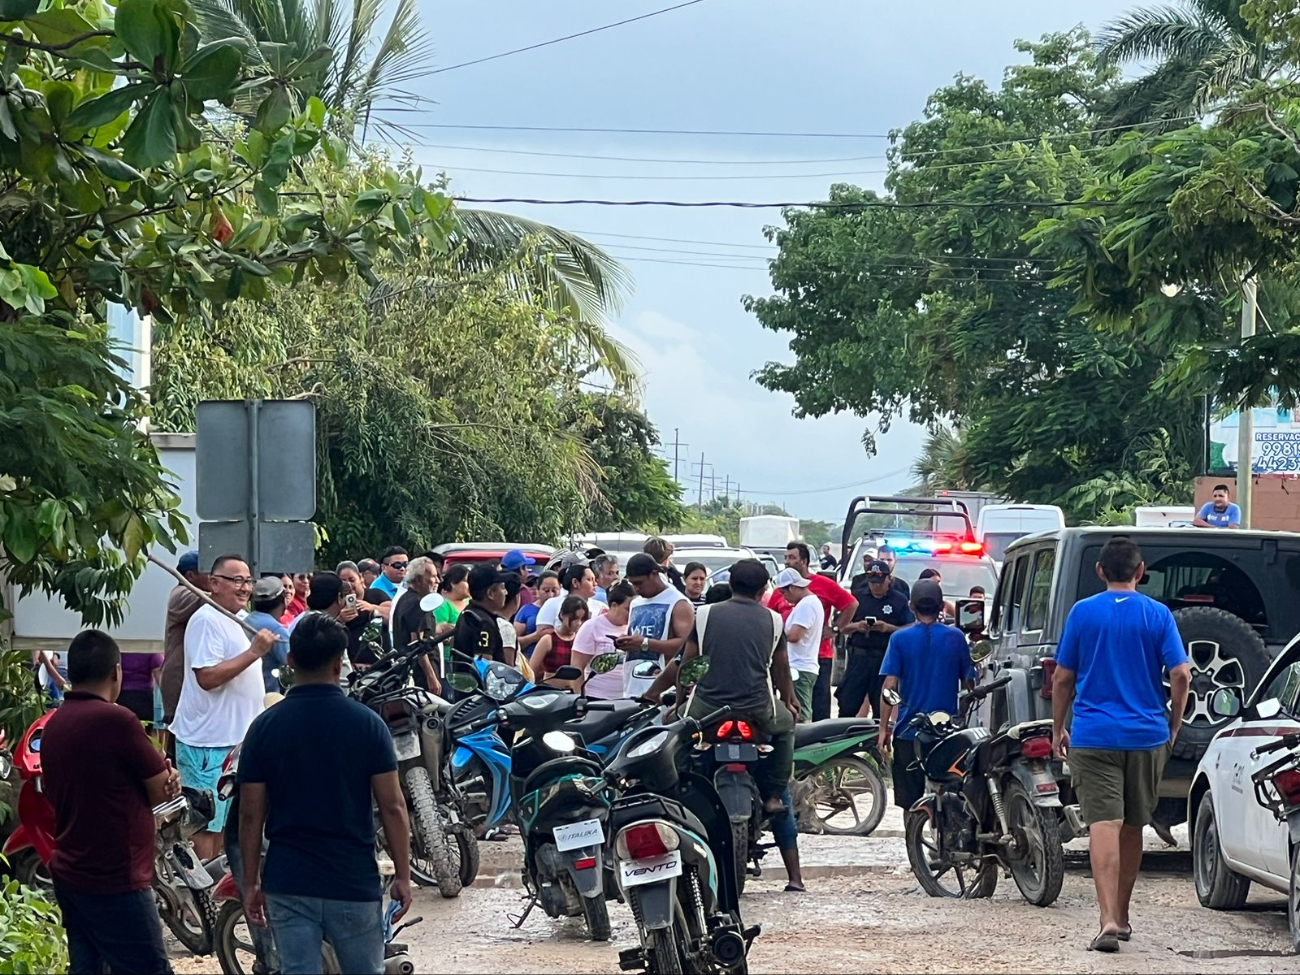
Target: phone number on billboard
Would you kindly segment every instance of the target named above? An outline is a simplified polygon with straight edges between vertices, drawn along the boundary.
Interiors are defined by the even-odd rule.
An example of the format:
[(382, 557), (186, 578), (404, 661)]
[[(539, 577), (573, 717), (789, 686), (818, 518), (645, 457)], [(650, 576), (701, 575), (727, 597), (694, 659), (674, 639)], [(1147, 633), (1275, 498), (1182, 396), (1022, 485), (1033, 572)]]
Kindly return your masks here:
[(1300, 471), (1300, 433), (1257, 433), (1256, 437), (1257, 455), (1252, 466), (1256, 472), (1291, 472)]

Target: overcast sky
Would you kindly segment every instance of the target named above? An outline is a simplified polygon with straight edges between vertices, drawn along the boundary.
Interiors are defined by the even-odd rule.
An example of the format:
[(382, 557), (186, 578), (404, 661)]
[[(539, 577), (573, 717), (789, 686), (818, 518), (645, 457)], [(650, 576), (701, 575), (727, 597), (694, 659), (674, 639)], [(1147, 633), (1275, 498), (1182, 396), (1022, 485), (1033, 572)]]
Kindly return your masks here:
[[(412, 151), (422, 164), (448, 172), (455, 194), (484, 197), (795, 201), (823, 199), (830, 183), (844, 181), (879, 188), (884, 161), (880, 157), (888, 144), (879, 138), (775, 138), (518, 131), (423, 127), (433, 124), (882, 134), (917, 118), (929, 94), (961, 72), (996, 81), (1016, 55), (1011, 43), (1084, 22), (1093, 28), (1134, 5), (1130, 0), (1085, 0), (1069, 5), (1030, 0), (939, 0), (910, 4), (867, 3), (862, 0), (703, 0), (684, 9), (535, 51), (431, 75), (409, 86), (438, 104), (402, 117), (421, 133)], [(839, 520), (851, 496), (864, 488), (882, 493), (904, 487), (924, 431), (901, 422), (877, 439), (879, 454), (868, 457), (859, 446), (862, 432), (874, 419), (843, 415), (798, 421), (791, 396), (764, 391), (749, 376), (768, 360), (791, 361), (787, 336), (763, 330), (741, 307), (742, 294), (770, 294), (761, 228), (780, 219), (776, 210), (560, 207), (511, 204), (497, 207), (583, 233), (618, 256), (634, 274), (637, 288), (611, 330), (637, 353), (643, 366), (645, 408), (668, 442), (680, 428), (687, 498), (695, 500), (698, 482), (688, 478), (703, 452), (720, 494), (728, 475), (749, 500), (782, 502), (799, 516)], [(674, 0), (546, 0), (423, 0), (423, 14), (436, 46), (434, 70), (669, 6)], [(518, 151), (651, 158), (672, 162), (619, 161), (524, 154)]]

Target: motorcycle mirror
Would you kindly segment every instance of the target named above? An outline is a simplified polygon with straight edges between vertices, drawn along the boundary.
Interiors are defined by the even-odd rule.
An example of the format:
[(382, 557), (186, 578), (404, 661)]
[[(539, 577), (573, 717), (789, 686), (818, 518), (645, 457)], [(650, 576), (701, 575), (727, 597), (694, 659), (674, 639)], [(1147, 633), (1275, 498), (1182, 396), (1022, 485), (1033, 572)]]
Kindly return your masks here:
[(554, 675), (557, 680), (568, 681), (581, 680), (583, 676), (582, 670), (572, 666), (563, 666), (558, 669)]
[(446, 678), (448, 682), (455, 691), (463, 693), (475, 693), (478, 689), (478, 682), (472, 675), (465, 673), (453, 673)]
[(622, 661), (622, 655), (616, 652), (602, 653), (591, 660), (590, 667), (593, 673), (598, 674), (605, 674), (611, 672), (619, 666)]
[(566, 754), (574, 753), (577, 747), (577, 743), (571, 735), (558, 731), (549, 731), (544, 734), (542, 738), (543, 743), (554, 751)]
[(881, 694), (882, 700), (894, 707), (898, 707), (902, 702), (901, 697), (894, 688), (885, 688)]
[(647, 660), (638, 662), (633, 669), (633, 676), (637, 678), (648, 679), (652, 679), (658, 676), (662, 671), (662, 667), (658, 661), (653, 661)]
[(703, 679), (710, 669), (710, 658), (705, 656), (696, 656), (680, 668), (679, 681), (680, 685), (684, 687), (693, 686)]
[(985, 604), (983, 599), (973, 598), (956, 600), (956, 624), (961, 631), (969, 633), (982, 630), (984, 626)]
[(1237, 695), (1229, 688), (1220, 688), (1213, 695), (1210, 704), (1210, 711), (1214, 716), (1222, 718), (1234, 718), (1241, 712), (1241, 702)]
[(973, 663), (980, 663), (992, 656), (994, 652), (994, 644), (989, 640), (979, 640), (971, 648), (970, 655)]
[(444, 604), (445, 600), (440, 594), (431, 592), (421, 597), (419, 605), (421, 610), (430, 613), (434, 612)]

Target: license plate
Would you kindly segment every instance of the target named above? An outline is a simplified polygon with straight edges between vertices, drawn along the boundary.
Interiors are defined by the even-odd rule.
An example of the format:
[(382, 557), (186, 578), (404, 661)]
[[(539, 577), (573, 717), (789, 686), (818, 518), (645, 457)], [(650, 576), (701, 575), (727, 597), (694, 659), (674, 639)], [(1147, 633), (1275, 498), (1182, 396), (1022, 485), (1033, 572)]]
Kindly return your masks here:
[(403, 761), (418, 758), (422, 752), (417, 734), (408, 734), (394, 737), (393, 742), (397, 759)]
[(722, 762), (753, 762), (758, 760), (757, 746), (752, 744), (738, 744), (724, 743), (715, 746), (715, 758)]
[(598, 820), (590, 820), (567, 825), (555, 827), (553, 831), (557, 850), (563, 852), (588, 847), (603, 845), (605, 837), (602, 823)]
[(642, 885), (680, 876), (682, 872), (682, 860), (680, 851), (673, 851), (665, 855), (653, 858), (631, 861), (620, 861), (621, 880), (624, 888)]

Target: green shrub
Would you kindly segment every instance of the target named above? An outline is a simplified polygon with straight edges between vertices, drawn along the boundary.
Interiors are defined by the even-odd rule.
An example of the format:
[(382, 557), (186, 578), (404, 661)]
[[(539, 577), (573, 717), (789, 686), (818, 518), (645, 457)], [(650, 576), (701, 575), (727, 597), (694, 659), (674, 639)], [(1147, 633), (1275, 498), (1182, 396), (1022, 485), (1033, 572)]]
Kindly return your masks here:
[(32, 973), (66, 973), (68, 963), (66, 940), (57, 906), (40, 893), (11, 879), (0, 890), (0, 975), (28, 975)]

